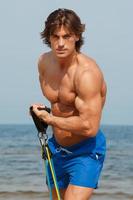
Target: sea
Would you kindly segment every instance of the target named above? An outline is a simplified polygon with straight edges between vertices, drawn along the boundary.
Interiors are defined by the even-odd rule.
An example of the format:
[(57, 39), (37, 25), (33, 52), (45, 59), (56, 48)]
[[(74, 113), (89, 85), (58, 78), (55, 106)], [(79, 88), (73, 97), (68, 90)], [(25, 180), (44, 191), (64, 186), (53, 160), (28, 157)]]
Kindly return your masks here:
[[(36, 129), (34, 125), (0, 125), (0, 200), (49, 200), (48, 190), (45, 182), (45, 173), (44, 162), (41, 157), (41, 149)], [(105, 134), (107, 141), (107, 152), (103, 170), (100, 179), (99, 184), (99, 188), (95, 190), (93, 195), (92, 200), (133, 200), (133, 126), (109, 125), (104, 125), (100, 127)], [(48, 134), (50, 135), (52, 129), (48, 128)]]

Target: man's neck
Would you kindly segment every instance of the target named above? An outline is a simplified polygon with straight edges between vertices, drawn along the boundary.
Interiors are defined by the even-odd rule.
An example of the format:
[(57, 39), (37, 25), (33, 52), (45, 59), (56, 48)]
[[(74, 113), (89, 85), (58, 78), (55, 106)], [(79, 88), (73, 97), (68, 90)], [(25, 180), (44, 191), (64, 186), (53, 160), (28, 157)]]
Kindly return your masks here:
[(65, 69), (70, 67), (71, 66), (76, 62), (77, 58), (77, 53), (75, 50), (72, 54), (65, 58), (60, 59), (59, 60), (56, 56), (55, 59), (61, 69)]

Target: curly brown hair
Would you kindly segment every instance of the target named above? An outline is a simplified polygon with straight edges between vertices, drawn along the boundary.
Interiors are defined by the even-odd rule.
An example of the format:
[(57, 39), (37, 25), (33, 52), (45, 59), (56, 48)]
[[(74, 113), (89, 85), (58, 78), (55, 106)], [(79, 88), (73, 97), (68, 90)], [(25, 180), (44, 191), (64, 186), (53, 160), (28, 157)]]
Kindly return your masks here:
[(41, 37), (42, 40), (43, 38), (43, 42), (49, 46), (50, 47), (51, 47), (50, 40), (50, 36), (54, 33), (56, 29), (61, 27), (63, 25), (68, 28), (69, 31), (73, 33), (80, 38), (79, 39), (76, 43), (75, 46), (77, 52), (79, 52), (82, 45), (83, 45), (84, 41), (82, 35), (85, 29), (85, 24), (82, 24), (80, 19), (78, 15), (72, 10), (66, 9), (59, 9), (54, 11), (50, 14), (45, 22), (45, 26), (44, 30), (40, 33)]

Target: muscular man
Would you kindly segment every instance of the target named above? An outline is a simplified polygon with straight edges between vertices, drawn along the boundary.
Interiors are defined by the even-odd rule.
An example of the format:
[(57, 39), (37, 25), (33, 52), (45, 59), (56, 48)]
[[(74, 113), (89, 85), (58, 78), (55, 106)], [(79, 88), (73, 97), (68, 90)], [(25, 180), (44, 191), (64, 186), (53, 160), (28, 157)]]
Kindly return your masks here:
[[(33, 109), (37, 116), (53, 127), (53, 136), (49, 140), (49, 146), (53, 154), (53, 159), (58, 183), (61, 195), (64, 200), (89, 200), (95, 187), (97, 188), (99, 176), (102, 169), (105, 153), (106, 146), (105, 145), (105, 138), (99, 127), (103, 107), (105, 102), (106, 94), (106, 84), (104, 80), (102, 72), (94, 60), (80, 52), (80, 49), (83, 43), (83, 39), (82, 34), (85, 28), (85, 25), (81, 23), (80, 19), (74, 11), (66, 9), (58, 9), (51, 13), (48, 17), (45, 23), (45, 27), (41, 35), (41, 36), (45, 44), (47, 44), (52, 50), (40, 56), (38, 66), (40, 83), (43, 94), (50, 102), (52, 111), (50, 114), (45, 111), (37, 110), (38, 104), (33, 104)], [(52, 178), (50, 178), (54, 200), (57, 200)]]

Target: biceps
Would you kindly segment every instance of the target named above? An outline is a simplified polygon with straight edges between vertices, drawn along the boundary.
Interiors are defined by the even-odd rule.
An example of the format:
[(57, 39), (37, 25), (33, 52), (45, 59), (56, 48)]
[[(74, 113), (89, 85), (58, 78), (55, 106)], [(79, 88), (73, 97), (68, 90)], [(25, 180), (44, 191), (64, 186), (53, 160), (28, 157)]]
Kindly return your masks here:
[(100, 95), (97, 95), (93, 97), (88, 99), (82, 99), (78, 97), (76, 97), (75, 102), (75, 106), (78, 111), (79, 111), (79, 115), (85, 119), (86, 118), (94, 117), (95, 115), (95, 117), (101, 114), (102, 106), (102, 101)]

